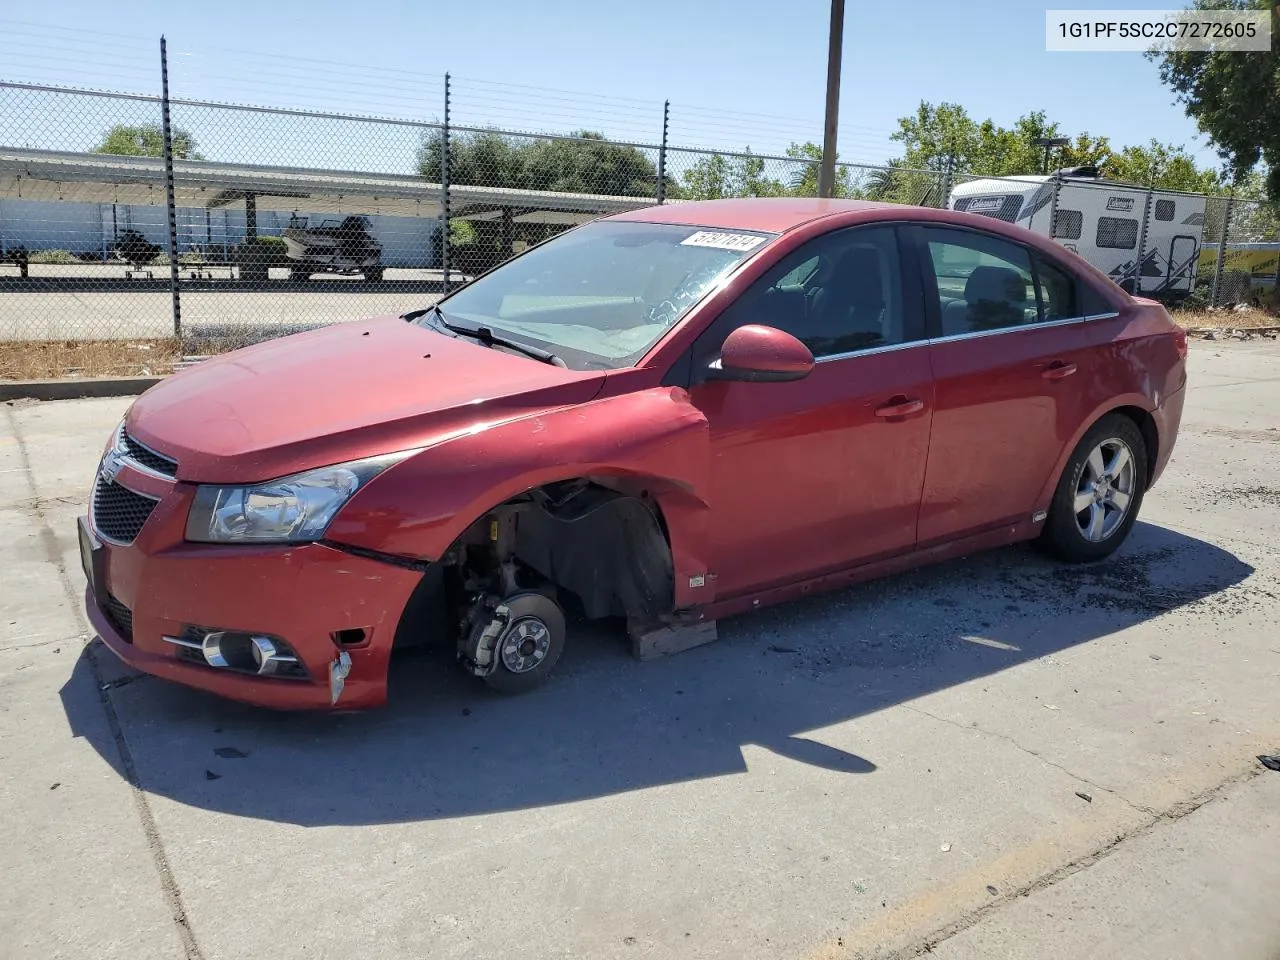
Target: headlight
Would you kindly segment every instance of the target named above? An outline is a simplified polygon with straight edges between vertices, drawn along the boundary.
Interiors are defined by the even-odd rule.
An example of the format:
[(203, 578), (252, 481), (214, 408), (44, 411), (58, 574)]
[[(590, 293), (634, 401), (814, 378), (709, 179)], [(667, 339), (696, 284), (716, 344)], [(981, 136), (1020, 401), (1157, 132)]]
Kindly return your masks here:
[(407, 457), (410, 451), (320, 468), (284, 478), (250, 486), (200, 486), (190, 511), (186, 531), (186, 540), (198, 542), (305, 542), (320, 539), (335, 515), (361, 487), (389, 466)]

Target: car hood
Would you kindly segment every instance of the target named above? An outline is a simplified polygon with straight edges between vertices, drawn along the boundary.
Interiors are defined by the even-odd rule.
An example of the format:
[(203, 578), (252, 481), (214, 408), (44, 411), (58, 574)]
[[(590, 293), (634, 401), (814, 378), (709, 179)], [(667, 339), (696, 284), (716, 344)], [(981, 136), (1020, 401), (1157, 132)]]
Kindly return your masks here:
[(342, 324), (274, 340), (202, 362), (161, 382), (142, 395), (129, 410), (125, 427), (133, 438), (178, 461), (177, 479), (211, 483), (244, 483), (271, 479), (309, 468), (432, 444), (460, 431), (468, 432), (552, 408), (585, 402), (598, 393), (606, 377), (602, 371), (572, 371), (409, 324), (396, 316)]

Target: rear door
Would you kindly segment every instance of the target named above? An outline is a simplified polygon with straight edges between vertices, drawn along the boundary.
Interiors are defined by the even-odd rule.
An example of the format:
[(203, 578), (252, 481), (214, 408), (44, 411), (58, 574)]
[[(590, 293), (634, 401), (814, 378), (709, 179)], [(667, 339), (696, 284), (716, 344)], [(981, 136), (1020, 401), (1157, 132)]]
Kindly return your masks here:
[(1172, 238), (1170, 245), (1168, 272), (1164, 288), (1171, 291), (1189, 291), (1193, 288), (1199, 252), (1199, 244), (1196, 236), (1178, 235)]
[[(825, 234), (791, 252), (715, 319), (694, 346), (692, 400), (709, 421), (711, 450), (711, 552), (717, 597), (724, 598), (912, 549), (915, 542), (917, 514), (926, 461), (933, 394), (915, 266), (903, 263), (894, 227), (869, 225)], [(729, 332), (749, 322), (773, 326), (797, 336), (813, 350), (817, 364), (806, 378), (788, 383), (699, 381), (698, 371), (715, 358)]]
[(982, 231), (948, 227), (912, 227), (924, 275), (926, 310), (933, 338), (928, 349), (935, 383), (935, 406), (918, 530), (918, 543), (922, 547), (1027, 519), (1063, 448), (1091, 410), (1081, 387), (1091, 376), (1093, 337), (1083, 316), (1074, 279), (1022, 245)]

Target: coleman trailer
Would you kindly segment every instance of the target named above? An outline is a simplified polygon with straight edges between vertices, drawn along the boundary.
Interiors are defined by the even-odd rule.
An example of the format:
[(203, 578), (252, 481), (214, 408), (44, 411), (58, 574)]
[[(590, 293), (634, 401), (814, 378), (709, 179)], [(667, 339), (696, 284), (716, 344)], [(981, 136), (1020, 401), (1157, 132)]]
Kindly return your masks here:
[(1206, 200), (1205, 196), (1156, 190), (1100, 179), (1094, 167), (1059, 170), (1060, 186), (1055, 204), (1053, 176), (977, 179), (953, 187), (950, 199), (951, 208), (1015, 223), (1059, 242), (1111, 277), (1127, 291), (1174, 302), (1188, 295), (1194, 287), (1204, 225)]

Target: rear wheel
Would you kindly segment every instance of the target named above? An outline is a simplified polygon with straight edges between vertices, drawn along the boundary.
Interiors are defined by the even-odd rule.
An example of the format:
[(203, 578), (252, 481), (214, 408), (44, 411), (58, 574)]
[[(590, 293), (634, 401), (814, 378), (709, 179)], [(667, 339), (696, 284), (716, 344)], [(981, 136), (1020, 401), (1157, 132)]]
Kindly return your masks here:
[(376, 268), (369, 268), (364, 271), (364, 275), (367, 282), (374, 283), (378, 283), (382, 281), (383, 277), (383, 270), (380, 266)]
[(1123, 543), (1136, 520), (1145, 491), (1147, 472), (1147, 449), (1141, 432), (1131, 419), (1120, 414), (1111, 414), (1099, 421), (1082, 439), (1066, 465), (1047, 516), (1041, 542), (1052, 555), (1069, 562), (1090, 562), (1104, 559)]

